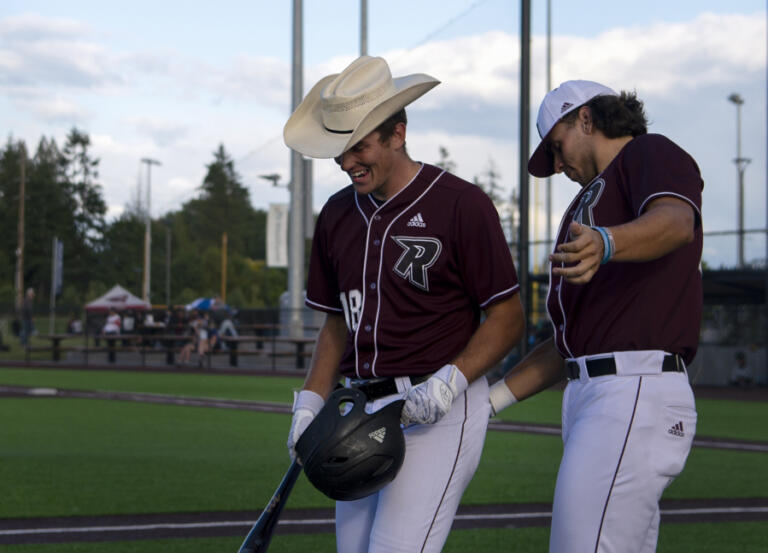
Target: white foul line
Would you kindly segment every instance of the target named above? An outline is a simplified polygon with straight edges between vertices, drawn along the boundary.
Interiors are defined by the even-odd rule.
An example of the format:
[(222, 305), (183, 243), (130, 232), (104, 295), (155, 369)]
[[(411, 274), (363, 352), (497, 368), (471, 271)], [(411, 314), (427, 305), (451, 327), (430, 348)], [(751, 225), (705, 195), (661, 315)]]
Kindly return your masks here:
[[(0, 530), (0, 536), (103, 532), (118, 532), (169, 529), (185, 529), (248, 526), (253, 524), (254, 520), (238, 520), (231, 521), (145, 524), (132, 524), (105, 526), (64, 527), (16, 529)], [(666, 509), (661, 511), (661, 515), (739, 514), (760, 513), (768, 513), (768, 506), (756, 507), (724, 507), (677, 509)], [(455, 516), (455, 520), (494, 520), (539, 518), (552, 516), (551, 510), (542, 512), (514, 513), (461, 514)], [(278, 521), (279, 525), (287, 526), (298, 525), (327, 525), (336, 523), (334, 518), (330, 518), (291, 519)]]

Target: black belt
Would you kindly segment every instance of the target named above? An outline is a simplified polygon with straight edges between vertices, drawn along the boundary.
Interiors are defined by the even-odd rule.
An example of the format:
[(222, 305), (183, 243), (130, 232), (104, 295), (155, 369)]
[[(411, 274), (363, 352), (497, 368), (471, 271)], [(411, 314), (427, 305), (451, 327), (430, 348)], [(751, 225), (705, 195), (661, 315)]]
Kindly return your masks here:
[[(586, 360), (586, 366), (587, 372), (590, 377), (595, 377), (616, 374), (616, 365), (614, 357), (606, 357)], [(684, 372), (685, 368), (683, 360), (678, 354), (664, 356), (661, 372)], [(574, 361), (566, 361), (565, 366), (567, 377), (571, 380), (577, 379), (581, 376), (578, 362)]]
[[(350, 380), (350, 387), (358, 389), (364, 393), (369, 400), (373, 400), (382, 397), (399, 393), (395, 379), (392, 376), (365, 380)], [(408, 377), (412, 386), (416, 385), (427, 380), (432, 374)]]

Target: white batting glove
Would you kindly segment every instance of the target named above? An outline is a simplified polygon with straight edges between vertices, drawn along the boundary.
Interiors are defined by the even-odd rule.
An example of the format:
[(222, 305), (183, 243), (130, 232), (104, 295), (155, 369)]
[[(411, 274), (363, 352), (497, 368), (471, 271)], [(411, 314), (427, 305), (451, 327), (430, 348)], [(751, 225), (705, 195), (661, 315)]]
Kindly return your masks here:
[(325, 403), (325, 400), (318, 394), (309, 390), (301, 390), (297, 395), (294, 391), (293, 417), (287, 443), (289, 455), (292, 461), (296, 458), (296, 452), (295, 447), (300, 437), (318, 413)]
[(502, 410), (518, 401), (507, 385), (505, 379), (503, 378), (491, 386), (489, 392), (489, 399), (491, 407), (491, 417), (495, 416)]
[(455, 398), (468, 387), (468, 381), (461, 371), (454, 365), (448, 363), (426, 381), (410, 389), (406, 397), (401, 416), (401, 422), (406, 426), (413, 424), (434, 424), (447, 414), (450, 409)]

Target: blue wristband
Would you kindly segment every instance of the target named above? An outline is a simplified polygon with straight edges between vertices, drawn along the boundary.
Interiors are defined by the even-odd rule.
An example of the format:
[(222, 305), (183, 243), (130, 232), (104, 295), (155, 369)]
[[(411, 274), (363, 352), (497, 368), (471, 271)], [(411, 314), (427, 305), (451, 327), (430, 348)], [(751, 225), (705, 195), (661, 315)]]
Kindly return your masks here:
[(603, 257), (601, 261), (601, 265), (606, 263), (612, 258), (613, 254), (613, 249), (612, 244), (607, 231), (604, 227), (594, 226), (593, 229), (599, 232), (603, 241), (604, 249), (604, 253)]

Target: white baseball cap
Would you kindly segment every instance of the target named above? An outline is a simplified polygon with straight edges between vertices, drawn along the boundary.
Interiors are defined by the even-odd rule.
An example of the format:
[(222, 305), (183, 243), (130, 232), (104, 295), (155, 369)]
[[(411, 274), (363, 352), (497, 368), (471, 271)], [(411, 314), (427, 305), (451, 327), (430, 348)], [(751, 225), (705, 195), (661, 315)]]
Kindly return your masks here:
[(319, 158), (334, 158), (353, 146), (376, 128), (389, 117), (436, 86), (440, 81), (426, 74), (413, 74), (393, 79), (387, 62), (382, 58), (378, 57), (360, 56), (339, 74), (332, 74), (320, 80), (310, 91), (286, 123), (283, 134), (286, 145), (308, 157)]
[(554, 174), (554, 159), (550, 152), (544, 147), (548, 135), (559, 121), (568, 113), (580, 107), (595, 97), (603, 95), (619, 96), (616, 92), (610, 88), (596, 82), (583, 80), (571, 80), (563, 83), (558, 87), (548, 93), (543, 100), (539, 109), (537, 120), (537, 127), (541, 141), (528, 162), (528, 172), (536, 177), (543, 178)]

